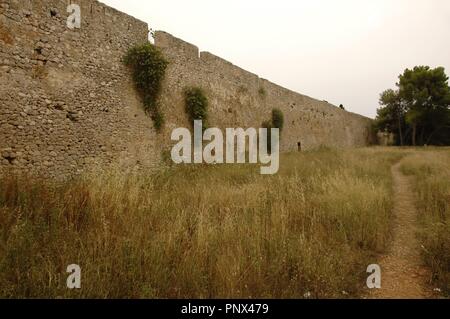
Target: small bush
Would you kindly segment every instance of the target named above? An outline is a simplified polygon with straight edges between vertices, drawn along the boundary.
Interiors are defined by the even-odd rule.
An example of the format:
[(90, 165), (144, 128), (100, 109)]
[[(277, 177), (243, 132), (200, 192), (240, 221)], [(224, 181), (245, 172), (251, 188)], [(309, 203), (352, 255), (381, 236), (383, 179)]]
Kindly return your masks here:
[(203, 128), (207, 128), (208, 124), (208, 104), (209, 106), (208, 100), (204, 92), (201, 88), (193, 87), (194, 88), (189, 88), (185, 90), (184, 95), (185, 93), (185, 99), (186, 111), (188, 115), (190, 120), (192, 123), (196, 120), (203, 120)]
[(267, 149), (270, 154), (272, 150), (271, 135), (271, 129), (274, 128), (278, 128), (281, 134), (281, 132), (284, 126), (284, 116), (283, 112), (279, 109), (273, 109), (272, 112), (272, 119), (270, 120), (264, 121), (262, 124), (262, 128), (266, 128), (268, 129), (267, 142)]
[(160, 130), (163, 126), (165, 122), (165, 118), (163, 113), (161, 112), (159, 104), (157, 104), (157, 107), (156, 107), (154, 112), (151, 112), (151, 117), (154, 123), (155, 128), (158, 130)]
[(284, 126), (284, 116), (283, 112), (279, 109), (273, 109), (272, 112), (272, 124), (274, 128), (276, 128), (280, 129), (281, 132)]
[(133, 47), (129, 50), (124, 59), (124, 63), (133, 69), (133, 78), (137, 88), (143, 99), (145, 108), (151, 117), (157, 130), (161, 129), (164, 123), (164, 119), (158, 99), (161, 90), (163, 77), (164, 78), (168, 63), (160, 50), (151, 43), (147, 43), (143, 45)]

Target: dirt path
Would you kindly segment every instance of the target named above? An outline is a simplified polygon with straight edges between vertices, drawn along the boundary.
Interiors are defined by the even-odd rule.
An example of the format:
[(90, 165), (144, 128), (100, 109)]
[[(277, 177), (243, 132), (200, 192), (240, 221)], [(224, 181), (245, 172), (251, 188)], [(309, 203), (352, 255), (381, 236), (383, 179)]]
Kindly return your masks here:
[(404, 175), (401, 171), (401, 162), (392, 167), (392, 172), (394, 187), (394, 214), (393, 241), (387, 255), (383, 256), (380, 261), (380, 265), (382, 270), (382, 288), (371, 291), (370, 298), (403, 299), (412, 299), (433, 298), (432, 288), (428, 286), (427, 281), (430, 277), (427, 268), (424, 267), (420, 252), (420, 244), (416, 235), (417, 229), (417, 210), (414, 203), (414, 196), (412, 188), (412, 181), (410, 177)]

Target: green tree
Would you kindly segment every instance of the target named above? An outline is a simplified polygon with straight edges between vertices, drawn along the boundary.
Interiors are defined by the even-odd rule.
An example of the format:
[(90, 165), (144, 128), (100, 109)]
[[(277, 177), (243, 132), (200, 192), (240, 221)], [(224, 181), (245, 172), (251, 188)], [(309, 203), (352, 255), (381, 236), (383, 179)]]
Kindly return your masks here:
[(448, 85), (448, 78), (445, 73), (445, 69), (441, 67), (433, 69), (427, 66), (418, 66), (411, 70), (406, 69), (403, 74), (399, 76), (399, 81), (397, 84), (397, 90), (386, 90), (380, 96), (380, 103), (381, 107), (378, 111), (376, 126), (378, 130), (386, 130), (396, 134), (399, 145), (423, 145), (427, 144), (444, 145), (450, 145), (450, 89)]
[(403, 129), (404, 131), (405, 111), (404, 104), (399, 96), (399, 92), (391, 89), (389, 89), (380, 94), (380, 105), (383, 107), (378, 110), (378, 116), (379, 120), (378, 127), (381, 130), (386, 131), (386, 130), (393, 133), (397, 133), (398, 144), (402, 146), (405, 145)]
[(435, 138), (438, 131), (450, 128), (450, 89), (448, 83), (448, 79), (444, 68), (440, 67), (433, 69), (427, 66), (417, 66), (412, 70), (406, 69), (404, 73), (400, 76), (398, 85), (400, 98), (405, 103), (406, 109), (405, 119), (412, 129), (412, 143), (414, 146), (418, 144), (422, 145), (434, 142), (438, 144), (449, 142), (447, 137), (447, 141), (440, 141)]

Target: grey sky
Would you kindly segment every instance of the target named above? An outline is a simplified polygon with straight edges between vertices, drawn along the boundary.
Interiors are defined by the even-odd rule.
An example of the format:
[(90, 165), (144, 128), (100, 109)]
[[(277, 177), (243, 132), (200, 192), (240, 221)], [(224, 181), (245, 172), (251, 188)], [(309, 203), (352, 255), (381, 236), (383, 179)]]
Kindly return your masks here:
[(208, 51), (224, 58), (237, 65), (273, 82), (306, 95), (338, 105), (342, 103), (348, 110), (371, 117), (375, 117), (379, 94), (384, 90), (394, 86), (398, 76), (405, 68), (417, 65), (444, 66), (450, 74), (450, 0), (229, 0), (101, 0), (107, 4), (147, 22), (153, 30), (163, 30), (198, 46), (201, 51)]

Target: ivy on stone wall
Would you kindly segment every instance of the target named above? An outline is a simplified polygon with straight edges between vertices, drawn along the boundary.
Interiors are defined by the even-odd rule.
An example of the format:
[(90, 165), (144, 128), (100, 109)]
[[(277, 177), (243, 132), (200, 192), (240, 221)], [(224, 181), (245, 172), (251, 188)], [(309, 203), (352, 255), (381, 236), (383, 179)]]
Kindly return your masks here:
[(133, 47), (129, 49), (124, 59), (124, 63), (133, 69), (133, 78), (137, 88), (143, 99), (145, 109), (150, 115), (157, 130), (161, 129), (164, 123), (164, 115), (158, 100), (168, 63), (161, 51), (157, 47), (150, 43), (146, 43), (146, 44)]
[(195, 87), (190, 88), (186, 88), (184, 92), (185, 96), (185, 101), (186, 111), (188, 115), (191, 122), (193, 122), (196, 120), (202, 120), (204, 129), (208, 127), (208, 107), (209, 103), (207, 98), (204, 92), (201, 88)]

